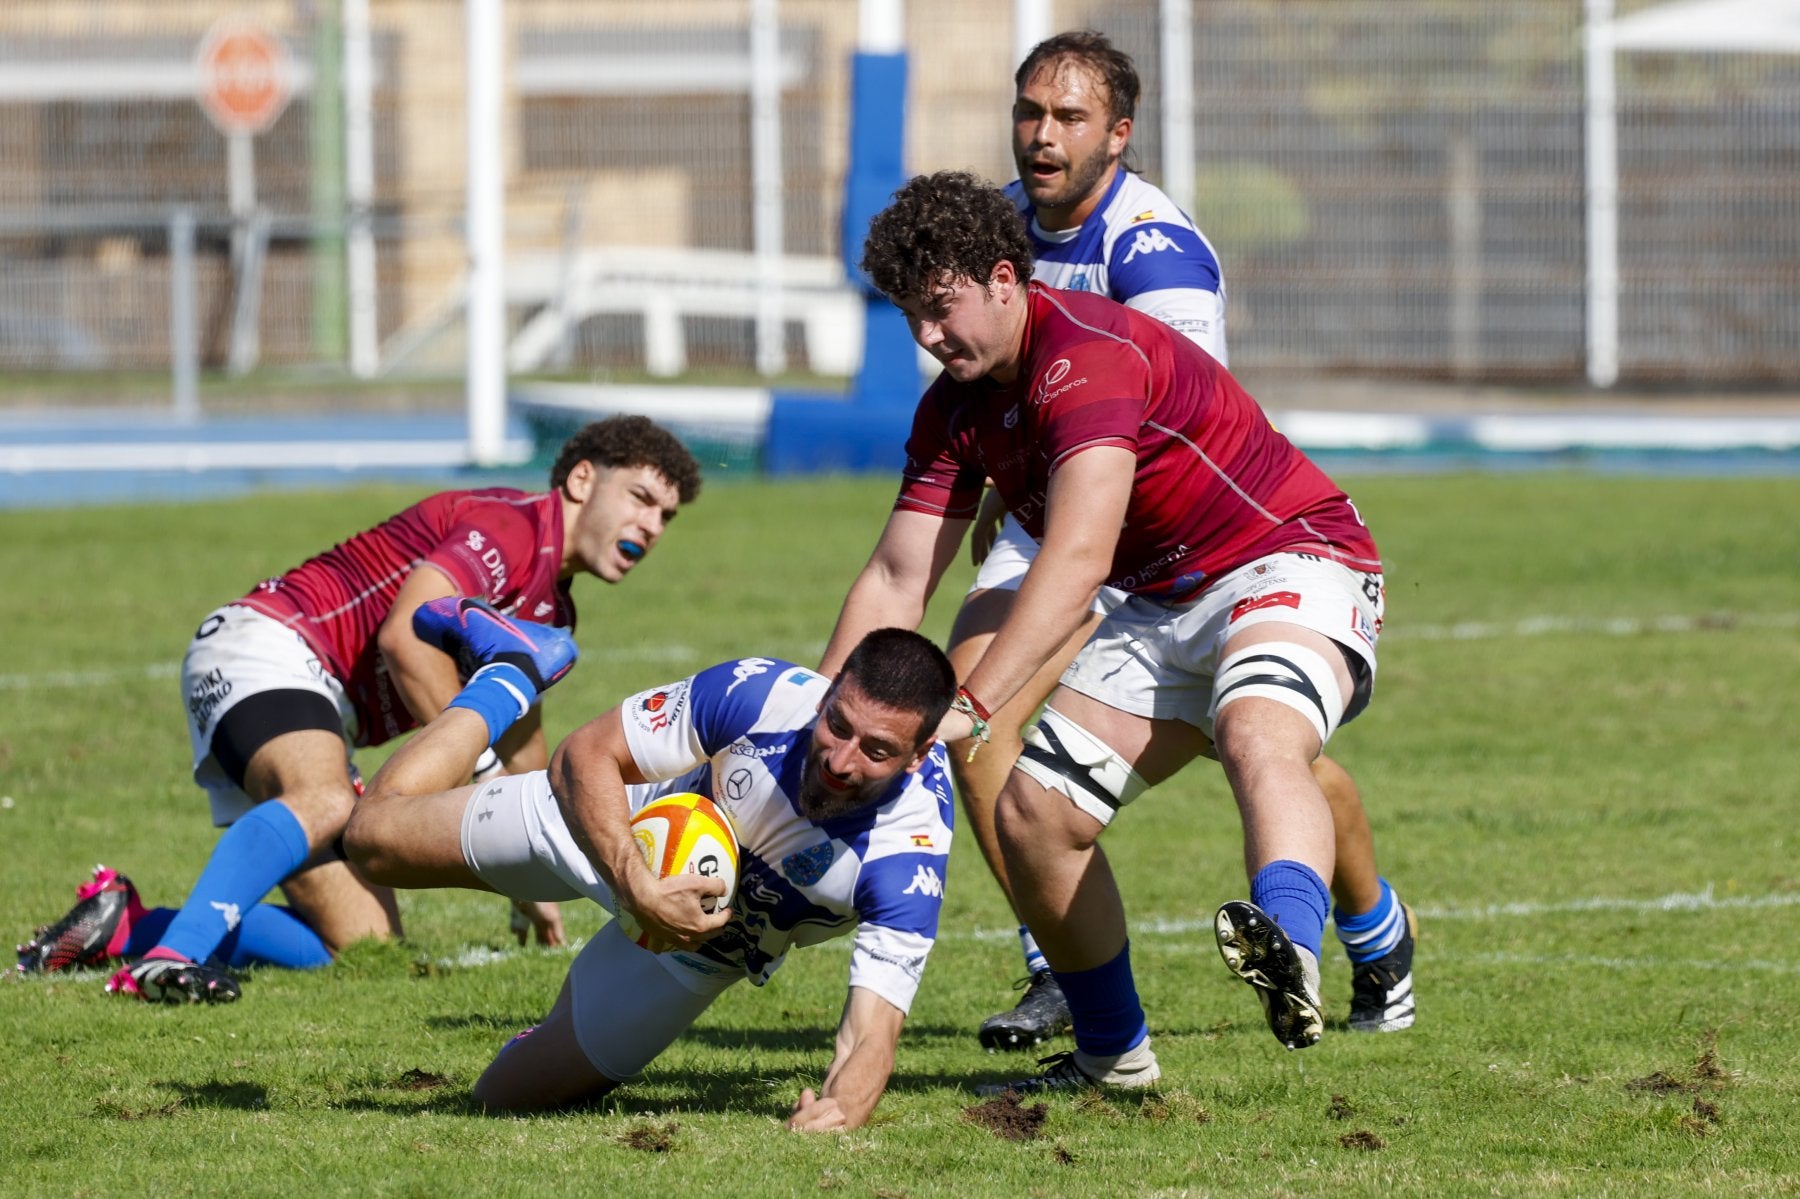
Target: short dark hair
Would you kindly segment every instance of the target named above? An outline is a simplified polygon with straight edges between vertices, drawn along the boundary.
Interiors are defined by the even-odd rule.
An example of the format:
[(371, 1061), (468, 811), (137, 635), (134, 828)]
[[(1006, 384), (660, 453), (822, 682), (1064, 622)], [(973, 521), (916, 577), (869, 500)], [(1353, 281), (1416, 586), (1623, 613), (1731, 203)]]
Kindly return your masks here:
[(1015, 73), (1015, 88), (1020, 89), (1042, 69), (1065, 61), (1083, 66), (1095, 74), (1105, 84), (1108, 94), (1110, 124), (1133, 117), (1140, 92), (1140, 81), (1131, 57), (1113, 46), (1105, 34), (1090, 29), (1059, 33), (1035, 45)]
[(693, 502), (702, 487), (699, 462), (676, 436), (643, 415), (617, 415), (587, 424), (564, 443), (549, 476), (552, 489), (562, 489), (575, 465), (584, 460), (608, 469), (635, 466), (649, 466), (660, 472), (677, 490), (681, 504)]
[(865, 244), (861, 267), (885, 296), (897, 304), (928, 299), (944, 283), (964, 278), (986, 287), (999, 261), (1011, 261), (1021, 283), (1028, 281), (1032, 272), (1031, 250), (1024, 221), (1014, 203), (998, 190), (967, 172), (943, 171), (927, 176), (916, 176), (896, 192), (890, 205), (874, 218)]
[(955, 697), (957, 683), (954, 670), (941, 648), (915, 631), (891, 627), (871, 631), (852, 649), (838, 677), (853, 680), (866, 697), (889, 708), (920, 713), (922, 729), (914, 744), (922, 744), (932, 737)]

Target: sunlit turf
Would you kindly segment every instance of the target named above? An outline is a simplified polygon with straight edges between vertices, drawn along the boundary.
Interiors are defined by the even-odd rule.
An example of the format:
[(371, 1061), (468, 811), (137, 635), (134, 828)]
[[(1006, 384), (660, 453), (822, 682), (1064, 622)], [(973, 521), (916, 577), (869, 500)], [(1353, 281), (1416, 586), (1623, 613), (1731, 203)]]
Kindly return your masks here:
[[(502, 1041), (546, 1010), (567, 967), (564, 953), (513, 948), (495, 897), (450, 891), (406, 896), (407, 942), (362, 946), (317, 974), (253, 971), (237, 1006), (157, 1010), (102, 995), (100, 973), (0, 984), (0, 1193), (654, 1194), (968, 1195), (1241, 1193), (1314, 1195), (1791, 1193), (1800, 1169), (1800, 754), (1800, 482), (1606, 479), (1551, 475), (1345, 479), (1385, 551), (1391, 597), (1376, 704), (1332, 744), (1364, 788), (1385, 872), (1421, 914), (1418, 1027), (1374, 1038), (1343, 1031), (1349, 971), (1327, 946), (1328, 1037), (1302, 1054), (1281, 1050), (1211, 947), (1210, 912), (1243, 890), (1237, 817), (1216, 769), (1201, 762), (1124, 813), (1105, 839), (1134, 920), (1133, 955), (1165, 1078), (1154, 1097), (1052, 1099), (1036, 1139), (1006, 1142), (966, 1116), (976, 1084), (1017, 1076), (1031, 1059), (983, 1055), (971, 1035), (979, 1018), (1010, 1002), (1019, 964), (1005, 907), (966, 838), (953, 857), (943, 933), (909, 1024), (895, 1081), (871, 1128), (843, 1136), (795, 1137), (778, 1124), (795, 1094), (826, 1069), (849, 956), (840, 945), (798, 952), (767, 988), (732, 991), (640, 1081), (597, 1110), (531, 1119), (487, 1119), (469, 1105), (467, 1089)], [(173, 670), (203, 613), (417, 495), (366, 489), (193, 505), (0, 514), (15, 598), (0, 616), (0, 914), (19, 938), (62, 911), (95, 860), (127, 871), (153, 904), (177, 901), (213, 843), (203, 798), (186, 777), (187, 746)], [(578, 583), (584, 663), (548, 699), (546, 723), (555, 737), (630, 691), (745, 653), (812, 662), (892, 500), (888, 480), (714, 485), (626, 584)], [(962, 563), (935, 601), (926, 631), (941, 636), (969, 573)], [(591, 934), (602, 914), (570, 904), (571, 930)]]

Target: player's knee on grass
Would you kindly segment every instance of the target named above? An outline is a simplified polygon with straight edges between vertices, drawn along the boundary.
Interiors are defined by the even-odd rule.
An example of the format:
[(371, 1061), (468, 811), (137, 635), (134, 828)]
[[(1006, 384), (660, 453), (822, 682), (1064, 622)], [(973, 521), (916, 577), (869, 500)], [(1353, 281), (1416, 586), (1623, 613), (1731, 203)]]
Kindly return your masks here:
[(499, 1115), (564, 1107), (602, 1097), (620, 1084), (594, 1070), (585, 1059), (574, 1034), (566, 986), (552, 1012), (540, 1024), (513, 1037), (476, 1082), (471, 1096), (486, 1114)]
[(391, 890), (368, 882), (343, 861), (333, 861), (303, 870), (282, 883), (281, 889), (293, 911), (317, 934), (334, 956), (353, 942), (368, 939), (385, 939), (401, 935), (398, 905)]

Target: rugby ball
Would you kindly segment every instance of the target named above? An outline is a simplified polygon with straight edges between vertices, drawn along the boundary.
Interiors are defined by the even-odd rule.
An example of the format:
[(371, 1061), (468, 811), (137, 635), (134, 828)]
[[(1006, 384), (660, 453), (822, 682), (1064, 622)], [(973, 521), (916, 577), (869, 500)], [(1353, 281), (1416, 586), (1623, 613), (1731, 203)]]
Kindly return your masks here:
[[(726, 887), (723, 896), (706, 898), (704, 906), (710, 912), (730, 903), (737, 884), (739, 860), (738, 841), (727, 817), (710, 798), (692, 792), (661, 797), (635, 813), (631, 820), (632, 833), (651, 871), (661, 879), (689, 872), (722, 878)], [(632, 914), (622, 906), (616, 915), (625, 934), (641, 947), (649, 948), (649, 937)]]

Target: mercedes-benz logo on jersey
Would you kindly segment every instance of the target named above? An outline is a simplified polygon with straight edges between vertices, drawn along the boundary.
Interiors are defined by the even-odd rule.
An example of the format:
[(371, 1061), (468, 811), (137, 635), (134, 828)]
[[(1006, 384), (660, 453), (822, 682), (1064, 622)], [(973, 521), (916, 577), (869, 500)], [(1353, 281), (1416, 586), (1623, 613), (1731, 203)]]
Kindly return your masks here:
[(1071, 368), (1071, 363), (1066, 357), (1055, 361), (1047, 370), (1043, 381), (1046, 387), (1053, 386), (1061, 381), (1069, 372)]
[(748, 794), (751, 782), (751, 771), (746, 768), (741, 768), (732, 772), (726, 779), (725, 788), (728, 798), (734, 801), (742, 801)]

